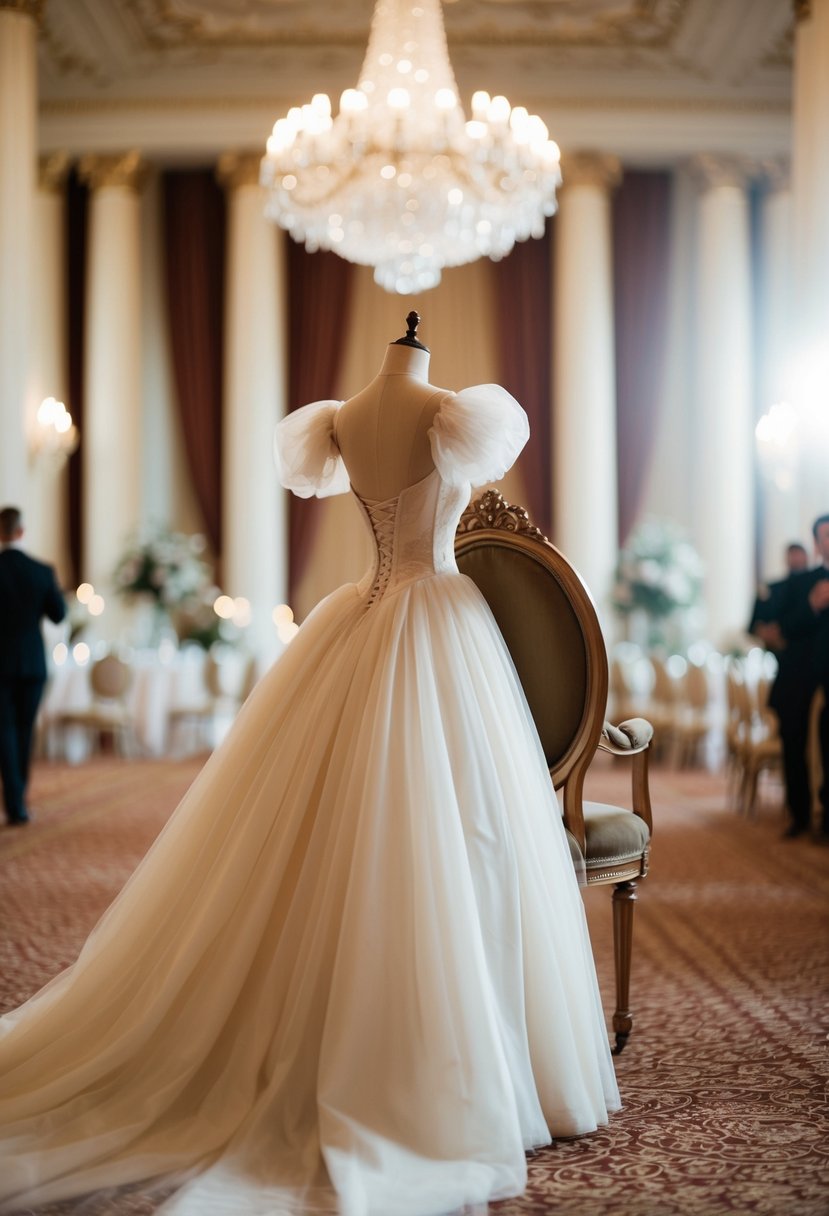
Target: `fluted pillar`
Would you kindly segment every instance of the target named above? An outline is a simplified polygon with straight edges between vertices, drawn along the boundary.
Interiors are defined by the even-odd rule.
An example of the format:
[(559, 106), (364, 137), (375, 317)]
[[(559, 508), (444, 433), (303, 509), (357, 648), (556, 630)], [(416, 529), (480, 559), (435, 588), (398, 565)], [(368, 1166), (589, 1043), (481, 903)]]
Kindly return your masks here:
[(0, 0), (0, 436), (0, 502), (27, 507), (28, 471), (25, 423), (30, 367), (31, 284), (33, 243), (33, 208), (35, 188), (37, 83), (36, 66), (36, 2)]
[[(37, 408), (44, 398), (52, 396), (64, 402), (71, 413), (73, 404), (68, 400), (68, 379), (66, 340), (65, 226), (65, 183), (70, 159), (64, 152), (40, 158), (34, 212), (35, 233), (32, 282), (31, 369), (27, 424), (30, 435), (35, 428)], [(67, 469), (65, 460), (42, 453), (32, 459), (30, 465), (30, 494), (26, 513), (28, 541), (33, 551), (56, 567), (62, 582), (69, 574), (67, 522)]]
[(285, 411), (287, 390), (286, 272), (284, 234), (265, 219), (262, 192), (258, 182), (260, 156), (228, 154), (220, 159), (219, 174), (228, 191), (228, 223), (225, 331), (225, 384), (223, 461), (223, 548), (222, 561), (224, 589), (231, 597), (245, 597), (251, 603), (250, 645), (264, 657), (274, 652), (277, 638), (271, 616), (273, 608), (287, 597), (287, 499), (277, 481), (273, 458), (274, 427)]
[(146, 168), (137, 152), (120, 155), (83, 157), (78, 168), (91, 187), (86, 317), (84, 428), (82, 438), (83, 482), (84, 577), (102, 591), (108, 603), (101, 630), (110, 638), (117, 636), (127, 620), (121, 607), (111, 594), (113, 572), (130, 535), (139, 525), (139, 502), (141, 358), (140, 191)]
[(708, 637), (716, 644), (744, 625), (754, 594), (754, 430), (752, 410), (751, 277), (746, 166), (735, 158), (700, 156), (690, 165), (699, 185), (697, 257), (694, 418), (694, 533), (706, 569), (705, 592)]
[(792, 185), (793, 281), (792, 404), (801, 411), (802, 453), (800, 487), (801, 527), (807, 527), (817, 514), (829, 511), (829, 489), (826, 469), (829, 465), (829, 411), (826, 394), (829, 377), (829, 165), (829, 0), (797, 0), (794, 65)]
[(555, 415), (553, 422), (554, 540), (583, 576), (600, 610), (604, 611), (617, 556), (617, 494), (614, 337), (611, 232), (611, 191), (621, 178), (620, 162), (613, 156), (579, 155), (565, 158), (555, 229), (555, 331), (553, 372)]
[[(792, 330), (791, 188), (788, 162), (768, 161), (762, 167), (762, 191), (759, 208), (760, 299), (758, 312), (759, 330), (755, 344), (758, 355), (758, 405), (762, 414), (773, 406), (788, 400)], [(784, 573), (784, 551), (789, 542), (807, 539), (800, 536), (797, 452), (793, 444), (789, 450), (778, 452), (776, 458), (766, 465), (761, 458), (759, 473), (761, 480), (761, 516), (760, 574), (766, 581)]]

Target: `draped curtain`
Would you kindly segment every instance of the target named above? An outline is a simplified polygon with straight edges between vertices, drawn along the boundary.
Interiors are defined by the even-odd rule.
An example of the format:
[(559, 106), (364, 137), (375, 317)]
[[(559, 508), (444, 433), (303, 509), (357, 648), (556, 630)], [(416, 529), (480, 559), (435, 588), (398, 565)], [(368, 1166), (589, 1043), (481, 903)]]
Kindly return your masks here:
[(68, 175), (66, 191), (65, 227), (66, 273), (65, 277), (68, 396), (67, 406), (80, 433), (80, 447), (70, 458), (68, 468), (68, 530), (69, 562), (75, 585), (80, 582), (83, 572), (83, 469), (82, 450), (84, 430), (84, 361), (88, 207), (89, 189), (74, 169)]
[(162, 182), (165, 274), (170, 335), (177, 404), (187, 462), (206, 534), (218, 559), (222, 549), (221, 499), (222, 471), (223, 327), (225, 258), (225, 197), (211, 169), (164, 172)]
[[(353, 266), (334, 253), (323, 251), (310, 254), (298, 243), (288, 240), (289, 353), (289, 377), (288, 407), (291, 411), (311, 402), (332, 397), (342, 360), (353, 277)], [(302, 500), (290, 496), (290, 593), (292, 597), (299, 584), (308, 561), (319, 524), (319, 502), (315, 499)]]
[(550, 533), (552, 492), (551, 483), (551, 348), (553, 328), (552, 303), (553, 259), (552, 221), (548, 221), (543, 237), (518, 243), (506, 258), (492, 265), (498, 316), (498, 352), (501, 371), (500, 383), (518, 400), (528, 414), (530, 426), (530, 439), (519, 461), (531, 518), (546, 534)]
[(670, 195), (671, 179), (667, 172), (627, 171), (613, 201), (613, 239), (617, 431), (619, 541), (623, 544), (638, 514), (652, 452), (660, 406), (668, 299)]

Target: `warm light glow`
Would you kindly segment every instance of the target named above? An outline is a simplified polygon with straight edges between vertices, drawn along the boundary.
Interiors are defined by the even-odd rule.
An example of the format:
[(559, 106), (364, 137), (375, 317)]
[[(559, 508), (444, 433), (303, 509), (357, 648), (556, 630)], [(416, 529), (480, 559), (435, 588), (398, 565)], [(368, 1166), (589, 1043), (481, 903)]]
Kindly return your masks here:
[(52, 653), (52, 657), (55, 664), (59, 666), (63, 665), (67, 660), (69, 652), (68, 647), (64, 642), (59, 642), (54, 647)]
[(282, 624), (278, 627), (278, 634), (279, 638), (283, 643), (288, 644), (299, 631), (299, 626), (294, 622)]
[(78, 601), (83, 604), (88, 604), (95, 593), (93, 585), (87, 582), (83, 582), (78, 587), (75, 594)]
[(501, 258), (519, 241), (543, 235), (545, 218), (554, 214), (556, 190), (561, 180), (558, 150), (541, 118), (481, 89), (472, 95), (472, 119), (467, 123), (448, 54), (440, 0), (377, 0), (358, 86), (341, 92), (338, 115), (332, 116), (329, 97), (318, 93), (309, 104), (292, 108), (274, 124), (262, 163), (261, 180), (268, 192), (267, 215), (309, 249), (332, 249), (349, 261), (374, 267), (375, 281), (386, 290), (408, 295), (437, 286), (443, 268), (468, 263), (482, 256)]
[(64, 403), (51, 396), (42, 401), (36, 413), (36, 424), (31, 437), (31, 450), (35, 456), (44, 454), (56, 459), (61, 463), (76, 450), (78, 443), (78, 433), (73, 424), (71, 416)]
[(83, 666), (89, 662), (91, 652), (89, 646), (83, 642), (77, 642), (72, 649), (72, 655), (74, 660), (78, 665)]
[(280, 604), (273, 609), (272, 616), (274, 624), (278, 627), (291, 624), (294, 620), (294, 613), (288, 604)]
[(243, 597), (237, 597), (233, 602), (233, 610), (231, 616), (232, 623), (240, 628), (246, 627), (250, 624), (251, 618), (251, 606), (249, 601)]
[(89, 613), (94, 616), (99, 616), (104, 612), (105, 606), (104, 596), (96, 593), (89, 600), (87, 605)]
[(214, 613), (222, 619), (229, 620), (232, 618), (234, 610), (234, 601), (231, 596), (224, 595), (220, 595), (215, 600), (213, 605)]

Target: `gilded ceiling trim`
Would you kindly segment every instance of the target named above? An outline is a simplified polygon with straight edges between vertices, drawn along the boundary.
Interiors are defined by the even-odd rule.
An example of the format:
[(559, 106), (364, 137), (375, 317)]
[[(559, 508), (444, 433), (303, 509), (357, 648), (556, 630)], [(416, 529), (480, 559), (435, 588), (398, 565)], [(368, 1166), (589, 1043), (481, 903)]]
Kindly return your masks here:
[[(575, 24), (546, 29), (537, 24), (511, 30), (491, 20), (472, 29), (453, 30), (451, 10), (445, 13), (447, 38), (450, 46), (468, 48), (497, 46), (619, 48), (659, 49), (668, 46), (683, 18), (689, 0), (637, 0), (633, 11), (621, 14), (598, 15), (590, 32)], [(171, 50), (185, 46), (211, 48), (275, 47), (364, 48), (368, 39), (369, 23), (358, 31), (337, 31), (335, 24), (294, 26), (284, 31), (253, 31), (242, 23), (213, 31), (202, 16), (176, 12), (172, 0), (122, 0), (134, 18), (147, 48)]]

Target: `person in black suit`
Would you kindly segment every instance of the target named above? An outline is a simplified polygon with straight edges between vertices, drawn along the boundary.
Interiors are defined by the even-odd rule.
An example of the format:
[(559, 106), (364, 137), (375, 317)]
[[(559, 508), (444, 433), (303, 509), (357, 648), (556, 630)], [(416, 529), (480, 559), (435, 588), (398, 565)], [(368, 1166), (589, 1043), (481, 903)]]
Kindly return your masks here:
[(809, 569), (809, 558), (805, 546), (799, 542), (788, 543), (785, 551), (786, 577), (777, 581), (766, 584), (759, 588), (753, 607), (750, 623), (747, 632), (759, 638), (767, 648), (776, 652), (782, 651), (785, 644), (779, 624), (779, 609), (791, 576)]
[[(791, 837), (799, 835), (809, 829), (811, 805), (808, 775), (807, 749), (810, 706), (815, 690), (822, 688), (827, 701), (819, 723), (819, 742), (824, 776), (820, 797), (822, 812), (821, 839), (829, 838), (829, 514), (819, 517), (812, 526), (819, 566), (792, 577), (779, 604), (778, 619), (786, 645), (785, 649), (787, 673), (780, 695), (782, 702), (781, 733), (788, 790), (791, 770), (795, 801), (790, 807), (793, 822), (785, 835)], [(784, 732), (784, 721), (790, 724)]]
[(10, 824), (26, 824), (29, 820), (26, 797), (34, 723), (46, 680), (46, 663), (40, 623), (44, 615), (56, 623), (64, 619), (66, 607), (52, 568), (28, 556), (17, 546), (23, 534), (21, 511), (14, 507), (0, 509), (0, 771), (6, 816)]

